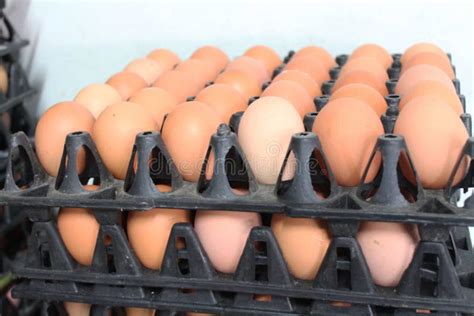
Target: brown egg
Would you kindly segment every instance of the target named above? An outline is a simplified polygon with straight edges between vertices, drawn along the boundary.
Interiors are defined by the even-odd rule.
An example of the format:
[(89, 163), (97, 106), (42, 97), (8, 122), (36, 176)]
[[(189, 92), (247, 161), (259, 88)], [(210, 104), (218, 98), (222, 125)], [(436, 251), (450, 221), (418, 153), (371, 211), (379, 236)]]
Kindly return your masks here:
[(145, 88), (147, 85), (143, 78), (134, 73), (128, 72), (119, 72), (108, 79), (106, 83), (113, 87), (114, 87), (121, 96), (124, 101), (128, 100), (135, 92)]
[(309, 57), (317, 60), (323, 64), (325, 69), (328, 71), (332, 68), (337, 66), (337, 64), (332, 56), (328, 51), (321, 47), (315, 46), (307, 46), (297, 51), (293, 57)]
[(303, 87), (297, 83), (291, 81), (285, 80), (281, 80), (276, 82), (271, 83), (263, 92), (261, 96), (263, 97), (268, 96), (272, 96), (281, 97), (289, 101), (295, 108), (298, 112), (302, 119), (306, 113), (313, 112), (316, 110), (313, 100)]
[(158, 130), (161, 130), (161, 128), (165, 115), (173, 110), (175, 106), (179, 103), (176, 97), (169, 93), (163, 89), (155, 87), (149, 87), (141, 90), (137, 92), (130, 98), (130, 102), (140, 105), (145, 108), (147, 112), (151, 114), (154, 120), (156, 121)]
[(324, 258), (330, 243), (331, 238), (328, 231), (325, 223), (321, 220), (309, 218), (296, 218), (288, 217), (282, 214), (274, 214), (272, 217), (271, 227), (291, 274), (297, 278), (307, 280), (313, 280), (317, 274)]
[(342, 67), (339, 77), (354, 70), (364, 70), (369, 72), (373, 74), (376, 79), (382, 83), (385, 83), (389, 78), (386, 70), (380, 62), (380, 61), (374, 58), (364, 57), (357, 58), (353, 58), (347, 61), (347, 63)]
[(423, 52), (425, 53), (420, 53), (414, 56), (403, 64), (401, 75), (406, 71), (412, 67), (423, 64), (431, 65), (440, 69), (452, 80), (455, 79), (455, 74), (453, 68), (449, 59), (447, 56), (429, 52)]
[[(82, 208), (61, 208), (58, 215), (57, 222), (58, 231), (67, 249), (73, 258), (79, 263), (83, 265), (90, 266), (92, 262), (98, 234), (100, 226), (91, 210)], [(99, 187), (95, 185), (87, 185), (83, 187), (87, 190), (92, 191), (96, 190)]]
[(328, 70), (325, 64), (318, 60), (311, 57), (293, 57), (288, 63), (285, 68), (285, 70), (298, 70), (308, 74), (314, 80), (320, 85), (325, 81), (330, 79)]
[(402, 64), (406, 63), (407, 62), (413, 57), (420, 53), (430, 52), (433, 53), (440, 55), (445, 55), (446, 57), (446, 54), (442, 49), (435, 45), (430, 43), (425, 43), (421, 42), (423, 43), (418, 43), (411, 46), (403, 53), (400, 60)]
[[(63, 102), (55, 105), (48, 109), (42, 116), (38, 122), (35, 133), (35, 146), (39, 161), (48, 174), (52, 176), (57, 176), (64, 148), (66, 136), (70, 133), (78, 131), (82, 131), (91, 133), (94, 125), (94, 117), (86, 108), (75, 102)], [(86, 156), (84, 151), (79, 151), (77, 159), (78, 168), (78, 172), (82, 171), (85, 165)]]
[(216, 112), (207, 105), (201, 102), (194, 101), (183, 103), (179, 105), (168, 115), (162, 130), (162, 138), (178, 170), (185, 180), (195, 182), (199, 179), (201, 168), (205, 158), (211, 136), (216, 132), (217, 128), (222, 122)]
[[(441, 189), (447, 186), (449, 178), (467, 140), (468, 136), (467, 130), (456, 112), (451, 109), (449, 105), (445, 103), (440, 99), (425, 97), (416, 98), (409, 102), (400, 113), (394, 128), (394, 133), (404, 136), (408, 148), (414, 165), (421, 183), (424, 188), (433, 189)], [(465, 174), (470, 160), (464, 159), (454, 179), (454, 185), (460, 182)], [(401, 165), (402, 172), (409, 180), (414, 181), (409, 170), (406, 163)]]
[(381, 46), (376, 44), (364, 44), (355, 49), (350, 56), (349, 59), (353, 59), (361, 57), (375, 58), (382, 64), (385, 69), (389, 68), (393, 62), (393, 58), (387, 50)]
[(419, 237), (416, 225), (412, 225), (400, 223), (374, 222), (362, 222), (357, 237), (359, 243), (372, 276), (374, 283), (381, 286), (392, 287), (397, 286), (403, 274), (412, 260), (415, 250), (420, 238)]
[(454, 85), (447, 75), (443, 71), (436, 67), (429, 65), (425, 65), (421, 65), (413, 66), (401, 75), (395, 88), (395, 92), (403, 97), (407, 93), (420, 82), (428, 80), (441, 82), (447, 87), (456, 92)]
[(346, 73), (340, 76), (336, 81), (332, 89), (332, 93), (336, 92), (339, 89), (346, 85), (351, 84), (359, 83), (360, 84), (365, 84), (370, 86), (377, 90), (380, 94), (384, 96), (388, 94), (388, 91), (386, 87), (384, 82), (379, 81), (371, 72), (364, 70), (354, 70)]
[(0, 92), (6, 95), (8, 91), (9, 82), (8, 73), (6, 68), (4, 64), (0, 64)]
[(226, 70), (230, 70), (235, 69), (241, 70), (247, 73), (248, 75), (253, 77), (258, 80), (260, 84), (262, 84), (270, 79), (270, 77), (267, 71), (264, 63), (258, 60), (251, 57), (245, 56), (240, 56), (230, 62), (226, 68)]
[(175, 96), (178, 100), (178, 102), (184, 102), (188, 97), (195, 96), (200, 89), (198, 84), (194, 81), (193, 76), (187, 73), (181, 71), (173, 70), (164, 73), (153, 85), (155, 87), (161, 88), (165, 90)]
[[(189, 210), (175, 209), (166, 209), (157, 208), (149, 210), (129, 212), (127, 222), (127, 232), (130, 244), (141, 263), (147, 268), (157, 270), (161, 269), (161, 265), (163, 260), (169, 237), (174, 224), (191, 221), (191, 216)], [(171, 186), (159, 185), (159, 191), (163, 192), (167, 192), (171, 191)]]
[(90, 111), (96, 119), (104, 109), (108, 106), (115, 103), (122, 101), (122, 97), (116, 89), (111, 86), (107, 84), (91, 84), (79, 91), (74, 100), (74, 101), (82, 105)]
[(295, 70), (285, 70), (275, 77), (272, 81), (272, 84), (281, 80), (287, 80), (295, 82), (301, 85), (312, 98), (316, 97), (321, 95), (321, 91), (320, 87), (308, 74), (301, 71)]
[(247, 107), (247, 100), (244, 99), (241, 94), (230, 85), (222, 84), (213, 84), (200, 91), (194, 100), (205, 103), (215, 110), (223, 122), (228, 123), (232, 115), (233, 114), (240, 111), (245, 111)]
[(180, 62), (181, 61), (178, 55), (173, 52), (170, 50), (162, 48), (158, 49), (156, 49), (151, 52), (146, 57), (152, 59), (159, 64), (164, 71), (170, 70), (174, 68), (174, 66)]
[(194, 81), (198, 84), (200, 88), (204, 87), (206, 83), (215, 79), (216, 75), (214, 70), (213, 65), (209, 60), (203, 59), (202, 60), (198, 59), (189, 59), (182, 62), (176, 66), (176, 70), (184, 72), (190, 74), (193, 78)]
[(336, 91), (330, 96), (330, 100), (335, 100), (341, 98), (345, 98), (350, 97), (358, 99), (366, 103), (376, 112), (379, 117), (384, 114), (387, 108), (387, 104), (384, 98), (377, 90), (370, 86), (365, 84), (356, 83), (346, 85)]
[(402, 111), (406, 105), (414, 99), (420, 97), (433, 97), (443, 101), (444, 103), (449, 105), (459, 116), (464, 112), (462, 104), (457, 94), (443, 84), (437, 81), (433, 81), (427, 80), (428, 81), (423, 81), (414, 86), (410, 91), (401, 98), (399, 105), (399, 110)]
[(157, 124), (151, 115), (141, 106), (137, 104), (129, 102), (120, 102), (108, 107), (97, 119), (93, 127), (92, 137), (103, 161), (107, 168), (115, 178), (121, 179), (125, 178), (135, 140), (137, 134), (141, 132), (158, 130)]
[(91, 306), (92, 305), (88, 304), (73, 302), (64, 302), (64, 307), (68, 315), (69, 316), (82, 316), (89, 315), (91, 307)]
[[(321, 142), (323, 150), (338, 184), (342, 186), (350, 187), (358, 185), (367, 166), (378, 137), (384, 133), (382, 124), (378, 116), (369, 105), (355, 98), (340, 98), (328, 102), (318, 115), (315, 120), (313, 127), (313, 131), (319, 138)], [(379, 170), (381, 161), (380, 155), (376, 155), (372, 162), (367, 175), (365, 181), (369, 182), (374, 179)]]
[(231, 86), (235, 89), (247, 100), (252, 97), (261, 95), (261, 86), (257, 80), (245, 72), (241, 70), (234, 69), (232, 70), (227, 70), (221, 74), (216, 78), (215, 83), (227, 84)]
[(142, 77), (147, 83), (149, 85), (153, 84), (158, 78), (166, 69), (164, 68), (157, 62), (153, 59), (149, 58), (138, 58), (129, 63), (125, 68), (124, 71), (134, 73)]
[(197, 49), (191, 56), (190, 58), (207, 60), (214, 64), (215, 74), (216, 76), (220, 71), (224, 69), (229, 62), (229, 59), (226, 53), (220, 49), (216, 47), (207, 45), (208, 46), (203, 46)]
[(153, 309), (138, 308), (132, 307), (127, 307), (126, 310), (126, 316), (154, 316), (155, 314), (155, 310)]
[(267, 75), (271, 76), (275, 68), (277, 68), (282, 62), (280, 56), (270, 47), (262, 45), (257, 45), (252, 47), (245, 51), (244, 56), (248, 56), (256, 59), (264, 63), (267, 70)]

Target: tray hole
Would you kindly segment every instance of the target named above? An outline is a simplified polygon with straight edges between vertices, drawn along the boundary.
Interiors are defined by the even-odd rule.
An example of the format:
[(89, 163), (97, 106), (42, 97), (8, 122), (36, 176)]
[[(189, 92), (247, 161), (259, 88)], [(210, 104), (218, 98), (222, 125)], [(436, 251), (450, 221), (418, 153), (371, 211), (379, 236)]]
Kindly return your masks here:
[(15, 183), (17, 187), (22, 189), (26, 189), (30, 188), (33, 184), (34, 180), (34, 175), (32, 165), (25, 149), (21, 146), (17, 146), (12, 149), (11, 154), (12, 163), (11, 172)]
[(472, 273), (464, 274), (460, 276), (460, 282), (463, 287), (468, 287), (466, 288), (474, 289), (474, 272)]
[(107, 264), (109, 273), (115, 273), (117, 272), (114, 258), (113, 251), (111, 243), (112, 239), (110, 235), (106, 234), (105, 234), (103, 238), (103, 244), (106, 249)]
[(266, 302), (271, 303), (273, 299), (271, 295), (253, 294), (252, 295), (252, 300), (255, 301), (262, 302)]
[(254, 246), (255, 254), (256, 256), (263, 257), (267, 258), (267, 243), (262, 241), (254, 241)]
[(196, 289), (192, 289), (182, 288), (183, 289), (179, 289), (179, 293), (180, 292), (183, 294), (194, 294), (196, 293)]
[(331, 184), (329, 178), (329, 173), (326, 162), (323, 158), (323, 156), (320, 150), (315, 150), (314, 155), (310, 157), (309, 162), (309, 169), (313, 187), (313, 190), (319, 195), (326, 198), (331, 194)]
[(231, 147), (225, 158), (225, 170), (229, 184), (232, 189), (247, 191), (249, 190), (249, 181), (248, 172), (243, 160), (241, 156), (234, 147)]
[(190, 270), (189, 263), (188, 259), (184, 258), (178, 258), (178, 267), (181, 274), (181, 275), (186, 276), (190, 274)]
[(438, 281), (439, 267), (440, 263), (439, 258), (437, 254), (424, 254), (421, 268), (422, 272), (420, 283), (420, 295), (430, 297), (437, 297), (438, 293)]
[(256, 264), (255, 267), (255, 280), (262, 282), (267, 282), (269, 281), (268, 274), (268, 266), (265, 264)]
[(346, 261), (350, 262), (351, 260), (351, 252), (349, 248), (342, 247), (338, 247), (336, 251), (338, 261)]
[(186, 250), (187, 248), (186, 239), (184, 237), (178, 236), (175, 240), (175, 246), (177, 250)]
[(468, 238), (459, 238), (454, 240), (456, 247), (459, 249), (468, 251), (469, 249), (469, 243), (467, 239)]
[(158, 147), (154, 147), (150, 154), (149, 163), (149, 173), (152, 180), (155, 185), (160, 184), (164, 184), (171, 185), (171, 169), (169, 163), (166, 158), (162, 152)]
[(41, 258), (42, 263), (42, 267), (47, 268), (51, 268), (52, 264), (51, 265), (51, 260), (49, 248), (49, 245), (44, 243), (40, 245), (39, 250)]

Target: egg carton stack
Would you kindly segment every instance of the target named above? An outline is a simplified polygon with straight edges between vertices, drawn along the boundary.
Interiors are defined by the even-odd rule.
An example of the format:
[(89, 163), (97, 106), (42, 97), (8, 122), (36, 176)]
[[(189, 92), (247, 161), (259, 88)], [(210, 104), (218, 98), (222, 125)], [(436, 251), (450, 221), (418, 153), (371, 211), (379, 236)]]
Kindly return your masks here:
[[(197, 69), (198, 62), (183, 62), (157, 79), (150, 60), (139, 59), (108, 81), (125, 98), (138, 104), (122, 103), (108, 106), (86, 101), (94, 91), (111, 88), (97, 85), (86, 88), (76, 97), (97, 119), (85, 120), (85, 125), (58, 142), (59, 156), (44, 156), (39, 145), (35, 154), (26, 135), (20, 132), (12, 136), (5, 185), (0, 194), (0, 202), (6, 209), (13, 208), (27, 215), (32, 224), (27, 251), (17, 257), (14, 273), (24, 280), (13, 290), (17, 297), (45, 300), (44, 314), (99, 315), (153, 315), (155, 309), (161, 314), (177, 315), (199, 313), (250, 315), (302, 314), (403, 315), (432, 312), (447, 315), (473, 314), (474, 308), (474, 257), (466, 225), (474, 225), (474, 210), (468, 201), (463, 208), (456, 205), (461, 191), (473, 187), (473, 139), (466, 136), (470, 133), (470, 116), (457, 109), (463, 118), (461, 150), (449, 169), (442, 189), (426, 189), (423, 163), (414, 168), (404, 137), (391, 133), (401, 109), (406, 101), (388, 93), (405, 64), (392, 56), (376, 83), (362, 76), (369, 64), (351, 63), (357, 76), (344, 77), (346, 57), (340, 56), (323, 67), (304, 57), (298, 59), (289, 54), (276, 70), (270, 85), (266, 73), (256, 72), (256, 80), (245, 83), (242, 58), (209, 82), (210, 76), (202, 75), (200, 85), (206, 90), (221, 83), (231, 85), (253, 104), (242, 115), (237, 106), (221, 120), (230, 124), (211, 123), (219, 127), (209, 141), (188, 136), (200, 127), (191, 123), (217, 114), (192, 101), (171, 110), (162, 126), (164, 113), (153, 112), (160, 120), (161, 133), (144, 128), (133, 130), (131, 156), (120, 151), (125, 139), (115, 119), (129, 119), (127, 128), (142, 118), (135, 109), (141, 103), (129, 86), (117, 83), (129, 73), (140, 73), (142, 80), (135, 80), (135, 88), (155, 82), (154, 86), (174, 91), (181, 100), (204, 100), (201, 93), (186, 91), (186, 69)], [(334, 110), (338, 91), (350, 83), (367, 83), (387, 98), (369, 102), (384, 124), (371, 145), (354, 182), (347, 167), (350, 156), (344, 156), (339, 168), (332, 169), (336, 161), (330, 146), (325, 145), (324, 115)], [(283, 150), (281, 164), (271, 173), (271, 162), (255, 168), (259, 150), (278, 157), (278, 144), (251, 145), (269, 130), (249, 128), (250, 117), (266, 105), (274, 114), (290, 108), (283, 124), (298, 120), (297, 131)], [(405, 239), (401, 245), (361, 234), (368, 222), (382, 222), (388, 234)], [(204, 162), (192, 168), (183, 164), (183, 158), (200, 142), (205, 142)], [(43, 127), (58, 126), (44, 123), (62, 110), (77, 111), (73, 104), (55, 106), (39, 122), (36, 137), (41, 140)], [(376, 265), (379, 258), (383, 265), (390, 266), (391, 261), (406, 261), (398, 273)], [(275, 116), (255, 116), (259, 122), (274, 122)], [(394, 222), (414, 229), (393, 232)], [(371, 248), (371, 243), (380, 242), (393, 249)], [(172, 220), (164, 224), (160, 214), (171, 214)], [(362, 115), (376, 116), (362, 104)], [(233, 223), (215, 232), (230, 216)], [(185, 210), (196, 211), (193, 227), (189, 214)], [(341, 138), (339, 148), (352, 146)], [(321, 96), (317, 84), (322, 84), (326, 94)], [(287, 84), (290, 77), (301, 86)], [(171, 89), (172, 80), (180, 83)], [(281, 126), (266, 126), (279, 131)]]

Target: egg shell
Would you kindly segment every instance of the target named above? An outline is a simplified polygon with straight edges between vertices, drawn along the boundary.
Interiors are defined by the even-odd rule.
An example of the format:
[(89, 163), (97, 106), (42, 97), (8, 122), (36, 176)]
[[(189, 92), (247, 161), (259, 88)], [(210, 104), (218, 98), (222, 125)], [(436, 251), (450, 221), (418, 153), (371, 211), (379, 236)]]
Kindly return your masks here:
[(379, 45), (370, 43), (369, 44), (365, 44), (358, 47), (353, 51), (349, 58), (349, 59), (353, 59), (361, 57), (367, 57), (376, 59), (383, 65), (385, 69), (389, 68), (393, 62), (393, 59), (389, 52), (383, 47)]
[(126, 310), (126, 316), (154, 316), (155, 314), (155, 310), (153, 309), (138, 308), (132, 307), (127, 307)]
[(320, 86), (324, 82), (330, 79), (329, 72), (327, 68), (322, 61), (315, 59), (311, 57), (293, 57), (288, 63), (285, 67), (285, 70), (298, 70), (306, 73), (311, 76), (312, 79), (316, 81)]
[(392, 287), (397, 286), (404, 272), (409, 265), (413, 257), (417, 245), (419, 241), (419, 236), (416, 226), (407, 224), (399, 223), (373, 222), (362, 222), (357, 237), (357, 238), (372, 276), (374, 283), (381, 286)]
[[(42, 116), (38, 122), (35, 132), (35, 145), (38, 158), (41, 164), (48, 174), (52, 176), (57, 176), (59, 169), (64, 148), (66, 137), (69, 133), (80, 131), (91, 133), (92, 132), (95, 119), (91, 113), (86, 108), (75, 102), (63, 102), (55, 105), (48, 109)], [(84, 150), (80, 150), (77, 159), (77, 171), (81, 172), (85, 166), (86, 155)]]
[[(244, 113), (239, 124), (238, 140), (253, 173), (259, 183), (268, 184), (276, 184), (292, 135), (304, 131), (304, 125), (300, 116), (292, 104), (283, 98), (271, 96), (266, 96), (259, 99), (252, 103)], [(294, 156), (290, 155), (283, 179), (291, 179), (294, 174), (296, 165)]]
[(193, 78), (193, 80), (197, 83), (200, 88), (204, 87), (207, 83), (215, 79), (215, 75), (216, 76), (213, 64), (207, 59), (199, 60), (201, 59), (189, 59), (182, 62), (176, 66), (176, 70), (184, 72), (190, 74)]
[(136, 136), (138, 133), (148, 131), (158, 131), (158, 126), (152, 116), (141, 106), (137, 104), (123, 101), (108, 107), (97, 119), (93, 127), (92, 137), (103, 161), (107, 168), (115, 178), (120, 179), (125, 178)]
[[(416, 98), (409, 102), (400, 113), (394, 128), (394, 133), (401, 135), (404, 137), (414, 165), (421, 183), (424, 188), (433, 189), (441, 189), (447, 186), (449, 178), (467, 140), (468, 136), (467, 130), (458, 115), (445, 103), (442, 100), (427, 96)], [(454, 185), (458, 184), (462, 179), (466, 172), (470, 161), (466, 158), (462, 162), (459, 169), (454, 178)], [(401, 166), (402, 171), (407, 178), (413, 182), (415, 180), (410, 175), (411, 173), (406, 164)]]
[(7, 95), (9, 83), (8, 74), (6, 67), (2, 64), (0, 64), (0, 92)]
[(272, 217), (271, 227), (291, 274), (297, 278), (307, 280), (312, 280), (316, 277), (330, 243), (331, 238), (324, 222), (320, 220), (309, 218), (296, 218), (288, 217), (282, 214), (274, 214)]
[(377, 80), (377, 81), (385, 83), (389, 78), (386, 70), (380, 62), (380, 61), (374, 58), (364, 57), (360, 57), (354, 58), (348, 60), (346, 64), (343, 66), (339, 75), (340, 76), (344, 75), (344, 74), (354, 70), (364, 70), (369, 72), (373, 74)]
[(68, 315), (69, 316), (80, 316), (89, 315), (91, 307), (91, 306), (92, 305), (88, 304), (73, 302), (64, 302), (64, 307)]
[(340, 88), (336, 91), (330, 96), (330, 100), (335, 100), (341, 98), (355, 98), (367, 104), (376, 112), (379, 117), (384, 114), (387, 108), (387, 104), (384, 98), (377, 90), (370, 86), (365, 84), (356, 83), (346, 85)]
[(113, 87), (114, 87), (121, 96), (124, 101), (128, 100), (135, 92), (145, 88), (147, 84), (143, 78), (134, 73), (128, 72), (119, 72), (108, 79), (106, 83)]
[(299, 84), (304, 88), (311, 98), (314, 98), (321, 95), (321, 91), (320, 87), (308, 74), (301, 71), (295, 70), (285, 70), (275, 77), (272, 81), (272, 84), (281, 80), (287, 80), (292, 81)]
[(154, 50), (147, 55), (147, 59), (148, 58), (152, 59), (159, 64), (164, 71), (170, 70), (174, 68), (174, 66), (178, 64), (181, 60), (177, 54), (170, 50), (168, 49), (160, 48)]
[(97, 84), (91, 84), (80, 90), (74, 99), (74, 101), (82, 105), (90, 111), (96, 119), (105, 108), (112, 104), (122, 101), (122, 97), (116, 89), (110, 85), (106, 84)]
[(164, 73), (153, 85), (155, 87), (161, 88), (165, 90), (175, 96), (178, 100), (178, 102), (185, 102), (188, 97), (195, 96), (200, 89), (199, 85), (198, 85), (190, 74), (182, 71), (173, 70)]
[(456, 92), (453, 82), (449, 78), (443, 71), (436, 67), (429, 65), (422, 64), (420, 65), (414, 66), (409, 69), (403, 73), (400, 77), (395, 88), (395, 92), (403, 97), (407, 93), (420, 82), (429, 80), (432, 81), (437, 81), (442, 83), (454, 92)]
[[(319, 113), (314, 122), (313, 131), (319, 138), (328, 163), (329, 164), (338, 184), (342, 186), (350, 187), (358, 185), (367, 166), (378, 137), (384, 133), (382, 124), (378, 116), (369, 105), (355, 98), (339, 98), (339, 99), (329, 101)], [(365, 182), (369, 182), (373, 180), (379, 170), (381, 162), (380, 154), (376, 154), (370, 166)]]
[(236, 69), (241, 70), (245, 72), (250, 76), (255, 77), (261, 85), (270, 79), (270, 77), (268, 74), (264, 63), (258, 60), (251, 57), (245, 56), (240, 56), (230, 62), (226, 68), (226, 70)]
[(195, 230), (203, 247), (216, 270), (225, 273), (234, 273), (237, 267), (251, 229), (261, 225), (261, 218), (258, 213), (214, 210), (210, 211), (198, 210), (195, 217)]
[(137, 92), (130, 98), (130, 102), (137, 104), (141, 106), (150, 114), (151, 114), (157, 125), (158, 130), (161, 130), (162, 124), (164, 120), (165, 115), (173, 110), (175, 106), (179, 103), (176, 97), (171, 94), (163, 89), (155, 87), (149, 87), (141, 90)]
[(438, 68), (442, 70), (451, 80), (455, 79), (455, 75), (454, 70), (451, 64), (451, 62), (447, 56), (429, 52), (423, 52), (425, 53), (420, 53), (414, 56), (403, 64), (401, 74), (412, 67), (423, 64), (430, 65)]
[(264, 63), (268, 74), (270, 76), (272, 75), (274, 70), (283, 62), (280, 57), (271, 47), (263, 45), (257, 45), (250, 48), (245, 51), (244, 56), (248, 56), (259, 60)]
[(281, 97), (285, 99), (291, 103), (295, 108), (298, 112), (302, 119), (306, 113), (317, 111), (312, 98), (310, 96), (302, 86), (292, 81), (285, 80), (281, 80), (276, 82), (272, 82), (263, 92), (261, 96), (263, 97), (268, 96), (272, 96)]
[(232, 70), (227, 70), (221, 74), (216, 78), (215, 83), (227, 84), (231, 86), (235, 89), (247, 100), (255, 96), (259, 96), (261, 93), (261, 86), (258, 81), (258, 80), (251, 76), (250, 76), (245, 72), (241, 70), (235, 69), (230, 69)]
[(337, 90), (346, 85), (351, 84), (359, 83), (368, 85), (372, 87), (377, 90), (380, 94), (384, 96), (388, 94), (388, 91), (385, 85), (385, 82), (379, 81), (371, 72), (364, 70), (359, 69), (357, 70), (353, 70), (342, 75), (337, 79), (332, 89), (332, 93), (336, 92)]
[(451, 89), (447, 87), (442, 83), (435, 81), (428, 80), (420, 82), (414, 86), (411, 90), (400, 99), (399, 110), (402, 111), (409, 102), (416, 98), (421, 97), (428, 96), (436, 98), (441, 100), (448, 105), (460, 116), (464, 111), (463, 107), (458, 95)]
[(402, 55), (400, 60), (402, 64), (407, 62), (412, 58), (417, 55), (421, 53), (429, 52), (434, 53), (440, 55), (446, 55), (446, 53), (440, 48), (434, 44), (430, 43), (422, 42), (421, 43), (417, 43), (409, 47)]
[(193, 101), (180, 104), (168, 115), (162, 130), (162, 137), (168, 151), (178, 170), (185, 180), (196, 182), (198, 181), (211, 136), (216, 132), (217, 128), (222, 122), (216, 112), (207, 105), (201, 102)]
[(245, 111), (247, 107), (247, 100), (244, 99), (241, 94), (230, 85), (222, 84), (212, 84), (199, 92), (196, 97), (195, 101), (203, 102), (210, 106), (218, 114), (220, 118), (223, 122), (228, 123), (232, 115), (233, 114), (240, 111)]
[(149, 85), (153, 84), (158, 78), (162, 73), (166, 71), (160, 64), (153, 59), (149, 58), (138, 58), (129, 63), (124, 69), (124, 71), (134, 73), (142, 77), (147, 83)]
[(191, 54), (191, 58), (206, 60), (210, 61), (214, 66), (216, 76), (220, 71), (224, 69), (229, 62), (229, 58), (225, 52), (217, 47), (213, 46), (207, 45), (199, 48)]
[(327, 71), (328, 71), (332, 68), (337, 66), (337, 64), (334, 59), (333, 57), (328, 51), (321, 47), (315, 46), (307, 46), (302, 48), (295, 53), (293, 57), (309, 57), (317, 60), (322, 63)]

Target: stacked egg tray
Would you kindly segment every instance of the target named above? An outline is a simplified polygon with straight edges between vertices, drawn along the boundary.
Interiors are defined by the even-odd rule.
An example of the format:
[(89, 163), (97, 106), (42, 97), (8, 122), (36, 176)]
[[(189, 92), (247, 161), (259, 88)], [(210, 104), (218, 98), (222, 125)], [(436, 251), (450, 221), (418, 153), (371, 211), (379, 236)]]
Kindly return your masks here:
[[(239, 113), (235, 114), (229, 125), (221, 125), (211, 139), (207, 156), (214, 155), (213, 175), (209, 179), (205, 175), (207, 161), (203, 164), (201, 179), (196, 183), (184, 181), (179, 174), (158, 132), (145, 132), (137, 135), (126, 179), (122, 181), (113, 178), (107, 170), (89, 134), (82, 132), (72, 133), (67, 137), (59, 172), (56, 178), (48, 176), (39, 163), (27, 136), (22, 132), (12, 135), (4, 189), (0, 191), (0, 206), (26, 214), (32, 224), (27, 251), (16, 258), (14, 274), (23, 279), (12, 292), (18, 297), (45, 300), (44, 315), (65, 314), (60, 302), (71, 301), (93, 304), (91, 315), (106, 315), (110, 309), (119, 314), (123, 311), (114, 307), (141, 307), (159, 310), (161, 314), (180, 315), (186, 311), (218, 314), (253, 315), (299, 314), (406, 315), (429, 311), (449, 315), (474, 314), (474, 260), (467, 226), (474, 225), (474, 210), (469, 199), (462, 208), (456, 205), (462, 192), (474, 186), (474, 138), (469, 139), (452, 173), (453, 178), (464, 156), (470, 157), (470, 167), (463, 181), (457, 186), (449, 185), (445, 190), (425, 190), (417, 180), (416, 186), (406, 180), (398, 168), (400, 154), (409, 152), (403, 138), (390, 133), (397, 116), (398, 96), (388, 95), (388, 111), (382, 118), (386, 134), (378, 139), (372, 157), (381, 152), (382, 168), (377, 177), (372, 181), (352, 188), (339, 187), (329, 167), (324, 169), (311, 158), (316, 151), (324, 159), (325, 155), (317, 136), (310, 132), (295, 134), (288, 149), (287, 157), (292, 153), (296, 159), (296, 173), (292, 180), (285, 181), (280, 177), (276, 185), (263, 185), (257, 183), (237, 141)], [(171, 208), (195, 210), (228, 210), (257, 212), (262, 215), (264, 225), (253, 229), (249, 236), (235, 274), (221, 274), (214, 269), (191, 224), (183, 223), (175, 224), (170, 234), (161, 271), (151, 270), (142, 266), (130, 245), (122, 225), (123, 215), (132, 210), (146, 211), (153, 208)], [(417, 225), (421, 240), (410, 264), (396, 288), (385, 288), (374, 284), (361, 249), (355, 238), (360, 221), (404, 222)], [(289, 271), (269, 224), (272, 213), (284, 213), (289, 216), (326, 219), (332, 240), (317, 276), (311, 281), (295, 279)], [(92, 265), (88, 267), (78, 264), (67, 251), (56, 226), (56, 212), (61, 207), (90, 208), (100, 224)], [(86, 168), (79, 176), (76, 171), (76, 158), (80, 150), (86, 152)], [(388, 88), (392, 87), (399, 71), (399, 62), (395, 55)], [(91, 180), (100, 187), (97, 191), (86, 191), (83, 186)], [(155, 184), (170, 184), (172, 192), (158, 192)], [(316, 109), (324, 106), (327, 95), (315, 99)], [(235, 195), (232, 188), (246, 188), (248, 195)], [(308, 114), (305, 119), (306, 126), (311, 127), (315, 114)], [(464, 113), (463, 119), (470, 134), (470, 116)], [(416, 200), (409, 202), (401, 192), (409, 192)], [(314, 190), (324, 192), (327, 198), (320, 199)], [(227, 168), (229, 159), (239, 168)], [(326, 94), (330, 93), (331, 81), (325, 85)], [(346, 57), (338, 56), (339, 65), (344, 64)], [(261, 295), (271, 296), (271, 300), (260, 300)], [(332, 78), (337, 78), (336, 68), (331, 71)], [(280, 173), (284, 172), (286, 161)]]

